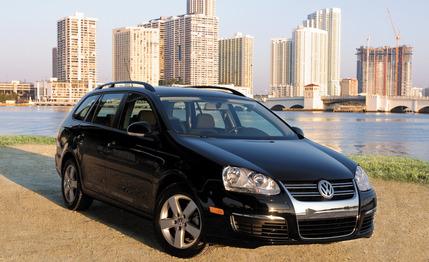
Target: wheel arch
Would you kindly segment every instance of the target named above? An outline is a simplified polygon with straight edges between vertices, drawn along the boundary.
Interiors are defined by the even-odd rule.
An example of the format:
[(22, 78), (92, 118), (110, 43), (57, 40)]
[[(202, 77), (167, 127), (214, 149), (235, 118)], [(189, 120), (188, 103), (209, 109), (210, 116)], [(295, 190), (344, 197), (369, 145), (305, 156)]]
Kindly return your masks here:
[(81, 171), (80, 166), (78, 162), (76, 157), (73, 152), (66, 150), (63, 154), (61, 161), (60, 171), (61, 171), (60, 175), (62, 176), (63, 174), (64, 166), (67, 161), (70, 160), (74, 161), (78, 169), (79, 176), (81, 179)]
[(165, 189), (171, 185), (176, 184), (182, 184), (189, 188), (189, 189), (193, 191), (191, 186), (188, 181), (187, 176), (183, 173), (179, 171), (175, 170), (177, 171), (171, 171), (162, 178), (159, 182), (155, 190), (154, 198), (156, 202), (159, 196)]

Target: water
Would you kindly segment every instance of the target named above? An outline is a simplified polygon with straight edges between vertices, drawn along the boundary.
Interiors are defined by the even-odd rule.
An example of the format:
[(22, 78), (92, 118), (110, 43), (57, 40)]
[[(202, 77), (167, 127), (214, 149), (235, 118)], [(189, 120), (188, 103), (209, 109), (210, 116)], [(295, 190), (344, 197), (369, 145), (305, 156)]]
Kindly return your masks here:
[(27, 106), (19, 107), (11, 107), (8, 106), (4, 107), (0, 107), (0, 135), (32, 135), (55, 136), (59, 125), (72, 108), (70, 107), (25, 107)]
[[(429, 115), (417, 114), (366, 113), (368, 114), (354, 113), (306, 112), (278, 112), (278, 114), (290, 124), (302, 128), (308, 138), (347, 154), (375, 154), (408, 156), (429, 161)], [(0, 135), (11, 135), (15, 134), (55, 136), (58, 126), (71, 108), (67, 107), (0, 107)]]

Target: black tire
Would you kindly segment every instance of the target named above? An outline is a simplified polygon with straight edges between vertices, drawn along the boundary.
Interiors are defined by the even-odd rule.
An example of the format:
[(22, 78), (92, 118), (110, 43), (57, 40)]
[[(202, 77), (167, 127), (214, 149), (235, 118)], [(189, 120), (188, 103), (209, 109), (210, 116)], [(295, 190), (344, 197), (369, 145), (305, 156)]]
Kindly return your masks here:
[[(206, 218), (200, 203), (197, 198), (190, 193), (186, 186), (179, 184), (173, 184), (165, 189), (158, 198), (155, 210), (154, 221), (155, 234), (160, 244), (164, 251), (173, 256), (181, 258), (188, 258), (193, 257), (203, 252), (207, 246), (205, 240)], [(178, 205), (182, 212), (181, 216), (176, 216), (173, 212), (169, 202), (172, 198), (177, 200)], [(184, 232), (178, 236), (184, 241), (181, 241), (183, 245), (180, 249), (175, 245), (178, 232)], [(166, 226), (166, 224), (163, 225), (164, 229), (161, 229), (161, 218), (164, 222), (172, 219), (174, 224)], [(199, 233), (197, 237), (197, 230), (199, 230)], [(186, 214), (190, 214), (187, 218)], [(190, 212), (194, 208), (196, 209)]]
[[(79, 170), (76, 164), (73, 160), (67, 160), (63, 168), (62, 173), (61, 186), (62, 190), (62, 194), (65, 205), (68, 209), (76, 211), (86, 210), (90, 207), (93, 201), (91, 197), (86, 196), (82, 191), (80, 179), (80, 175)], [(70, 174), (71, 170), (74, 170), (74, 175)]]

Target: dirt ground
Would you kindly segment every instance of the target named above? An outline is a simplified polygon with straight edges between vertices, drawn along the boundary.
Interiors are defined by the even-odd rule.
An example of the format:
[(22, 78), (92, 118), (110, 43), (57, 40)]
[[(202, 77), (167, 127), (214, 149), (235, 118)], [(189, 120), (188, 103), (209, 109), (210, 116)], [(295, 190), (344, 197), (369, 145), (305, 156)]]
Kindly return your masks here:
[[(54, 146), (24, 145), (12, 148), (0, 148), (0, 261), (118, 261), (169, 261), (175, 259), (160, 251), (154, 237), (151, 222), (116, 208), (97, 202), (87, 211), (79, 213), (70, 211), (64, 208), (60, 194), (60, 181), (55, 171), (53, 160)], [(205, 253), (197, 257), (194, 261), (224, 261), (228, 260), (243, 261), (341, 261), (349, 260), (378, 261), (429, 261), (429, 187), (412, 184), (372, 180), (378, 195), (379, 205), (376, 217), (375, 232), (371, 239), (363, 239), (323, 245), (297, 245), (265, 246), (253, 249), (224, 246), (210, 246)]]

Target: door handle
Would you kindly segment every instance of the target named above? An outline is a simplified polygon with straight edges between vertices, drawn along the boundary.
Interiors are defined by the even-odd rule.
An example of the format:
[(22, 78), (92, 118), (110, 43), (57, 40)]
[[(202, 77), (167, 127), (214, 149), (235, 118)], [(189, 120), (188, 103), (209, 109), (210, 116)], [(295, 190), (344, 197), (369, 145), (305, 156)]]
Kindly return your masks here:
[(80, 134), (77, 136), (75, 141), (80, 144), (82, 143), (85, 137), (85, 135), (84, 134)]

